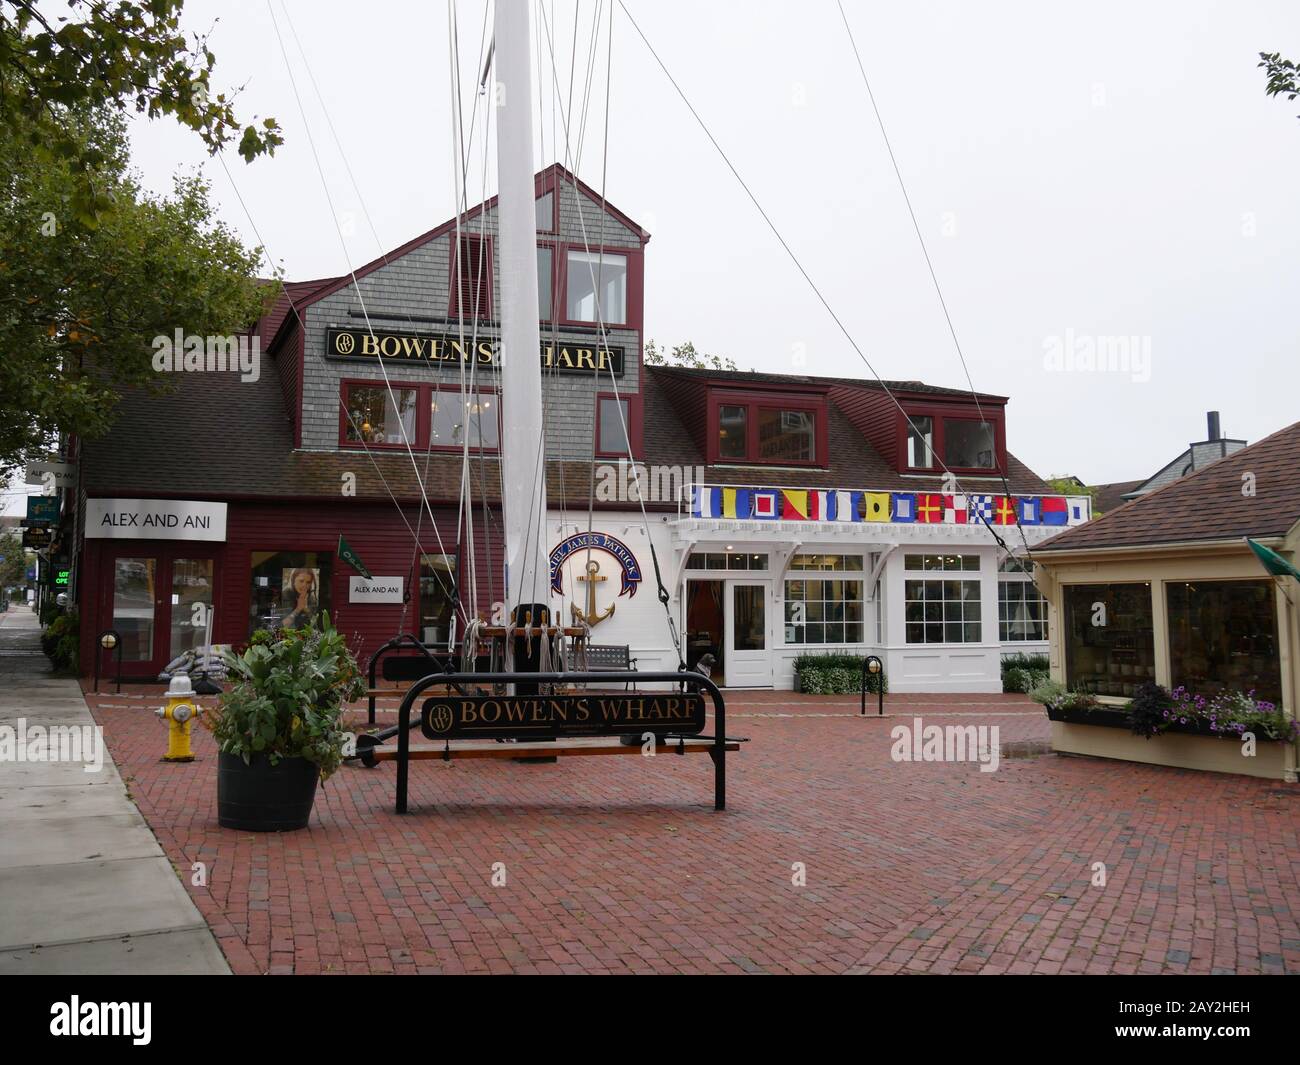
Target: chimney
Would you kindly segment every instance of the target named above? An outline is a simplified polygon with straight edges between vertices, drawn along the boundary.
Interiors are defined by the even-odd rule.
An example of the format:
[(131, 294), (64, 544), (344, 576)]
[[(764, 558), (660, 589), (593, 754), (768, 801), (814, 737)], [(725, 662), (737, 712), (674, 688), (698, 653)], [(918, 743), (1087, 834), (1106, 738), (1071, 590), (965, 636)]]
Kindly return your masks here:
[(1220, 415), (1218, 411), (1209, 411), (1207, 414), (1207, 430), (1208, 434), (1207, 439), (1212, 442), (1217, 441), (1221, 439), (1220, 421)]

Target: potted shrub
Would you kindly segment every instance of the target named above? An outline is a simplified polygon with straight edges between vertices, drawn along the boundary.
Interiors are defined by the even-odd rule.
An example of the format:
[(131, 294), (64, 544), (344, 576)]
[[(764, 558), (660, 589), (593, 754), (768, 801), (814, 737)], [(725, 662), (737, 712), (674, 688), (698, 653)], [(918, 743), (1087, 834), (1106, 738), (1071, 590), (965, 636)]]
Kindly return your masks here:
[(341, 766), (346, 738), (343, 703), (363, 697), (366, 685), (351, 650), (324, 613), (317, 626), (256, 635), (242, 655), (224, 654), (231, 682), (214, 713), (203, 719), (220, 746), (218, 773), (218, 817), (220, 826), (255, 831), (282, 831), (307, 826), (318, 781), (324, 781)]

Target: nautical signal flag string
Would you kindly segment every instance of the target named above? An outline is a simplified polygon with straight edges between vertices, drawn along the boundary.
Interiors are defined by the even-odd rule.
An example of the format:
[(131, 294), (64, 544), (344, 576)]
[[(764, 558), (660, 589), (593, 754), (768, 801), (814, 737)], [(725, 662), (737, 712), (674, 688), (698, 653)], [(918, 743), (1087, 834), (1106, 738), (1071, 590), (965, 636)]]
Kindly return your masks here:
[(919, 524), (1030, 526), (1064, 526), (1081, 524), (1090, 517), (1089, 497), (974, 495), (915, 492), (879, 492), (852, 490), (796, 489), (772, 489), (718, 486), (693, 486), (691, 502), (691, 517), (724, 519), (838, 522), (883, 522)]

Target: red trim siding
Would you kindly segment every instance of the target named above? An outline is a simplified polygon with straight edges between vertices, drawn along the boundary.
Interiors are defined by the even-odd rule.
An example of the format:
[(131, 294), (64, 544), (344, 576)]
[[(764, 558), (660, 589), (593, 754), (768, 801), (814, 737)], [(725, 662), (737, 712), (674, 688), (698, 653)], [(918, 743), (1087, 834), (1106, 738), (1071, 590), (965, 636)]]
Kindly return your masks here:
[[(247, 641), (251, 602), (251, 556), (254, 551), (312, 551), (331, 554), (330, 600), (332, 621), (355, 648), (359, 644), (362, 665), (370, 653), (397, 633), (402, 618), (402, 604), (354, 605), (347, 602), (351, 570), (334, 555), (340, 533), (344, 535), (374, 575), (402, 576), (412, 596), (407, 606), (407, 629), (418, 623), (418, 578), (411, 584), (415, 547), (410, 530), (392, 505), (346, 502), (331, 503), (229, 503), (226, 543), (167, 541), (85, 540), (80, 561), (78, 589), (83, 617), (81, 629), (81, 659), (86, 676), (93, 672), (97, 635), (112, 624), (112, 572), (105, 562), (113, 554), (137, 557), (212, 557), (214, 561), (214, 642), (242, 645)], [(484, 525), (482, 507), (474, 508), (479, 608), (484, 615), (491, 614), (490, 592), (502, 598), (499, 536)], [(420, 523), (422, 552), (443, 554), (426, 512), (421, 523), (419, 506), (402, 508), (412, 530)], [(456, 507), (433, 508), (445, 553), (456, 554)], [(467, 552), (460, 552), (461, 580), (468, 573)], [(491, 526), (500, 528), (500, 512), (493, 507)], [(159, 627), (154, 638), (168, 641), (169, 632)], [(159, 657), (164, 664), (170, 656), (164, 648)], [(124, 664), (124, 676), (133, 676), (129, 664)]]

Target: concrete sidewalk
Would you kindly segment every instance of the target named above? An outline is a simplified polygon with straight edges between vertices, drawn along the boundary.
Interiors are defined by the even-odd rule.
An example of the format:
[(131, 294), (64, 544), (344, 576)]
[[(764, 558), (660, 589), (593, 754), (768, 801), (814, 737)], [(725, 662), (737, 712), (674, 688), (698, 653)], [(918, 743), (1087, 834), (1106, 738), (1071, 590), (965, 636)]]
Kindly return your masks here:
[[(82, 762), (0, 760), (0, 974), (130, 974), (229, 973), (229, 968), (215, 940), (132, 800), (106, 748), (101, 745), (103, 766), (91, 773)], [(33, 726), (95, 726), (76, 680), (54, 677), (40, 649), (38, 619), (26, 605), (13, 605), (0, 615), (0, 727), (17, 730), (21, 718), (29, 734)]]

